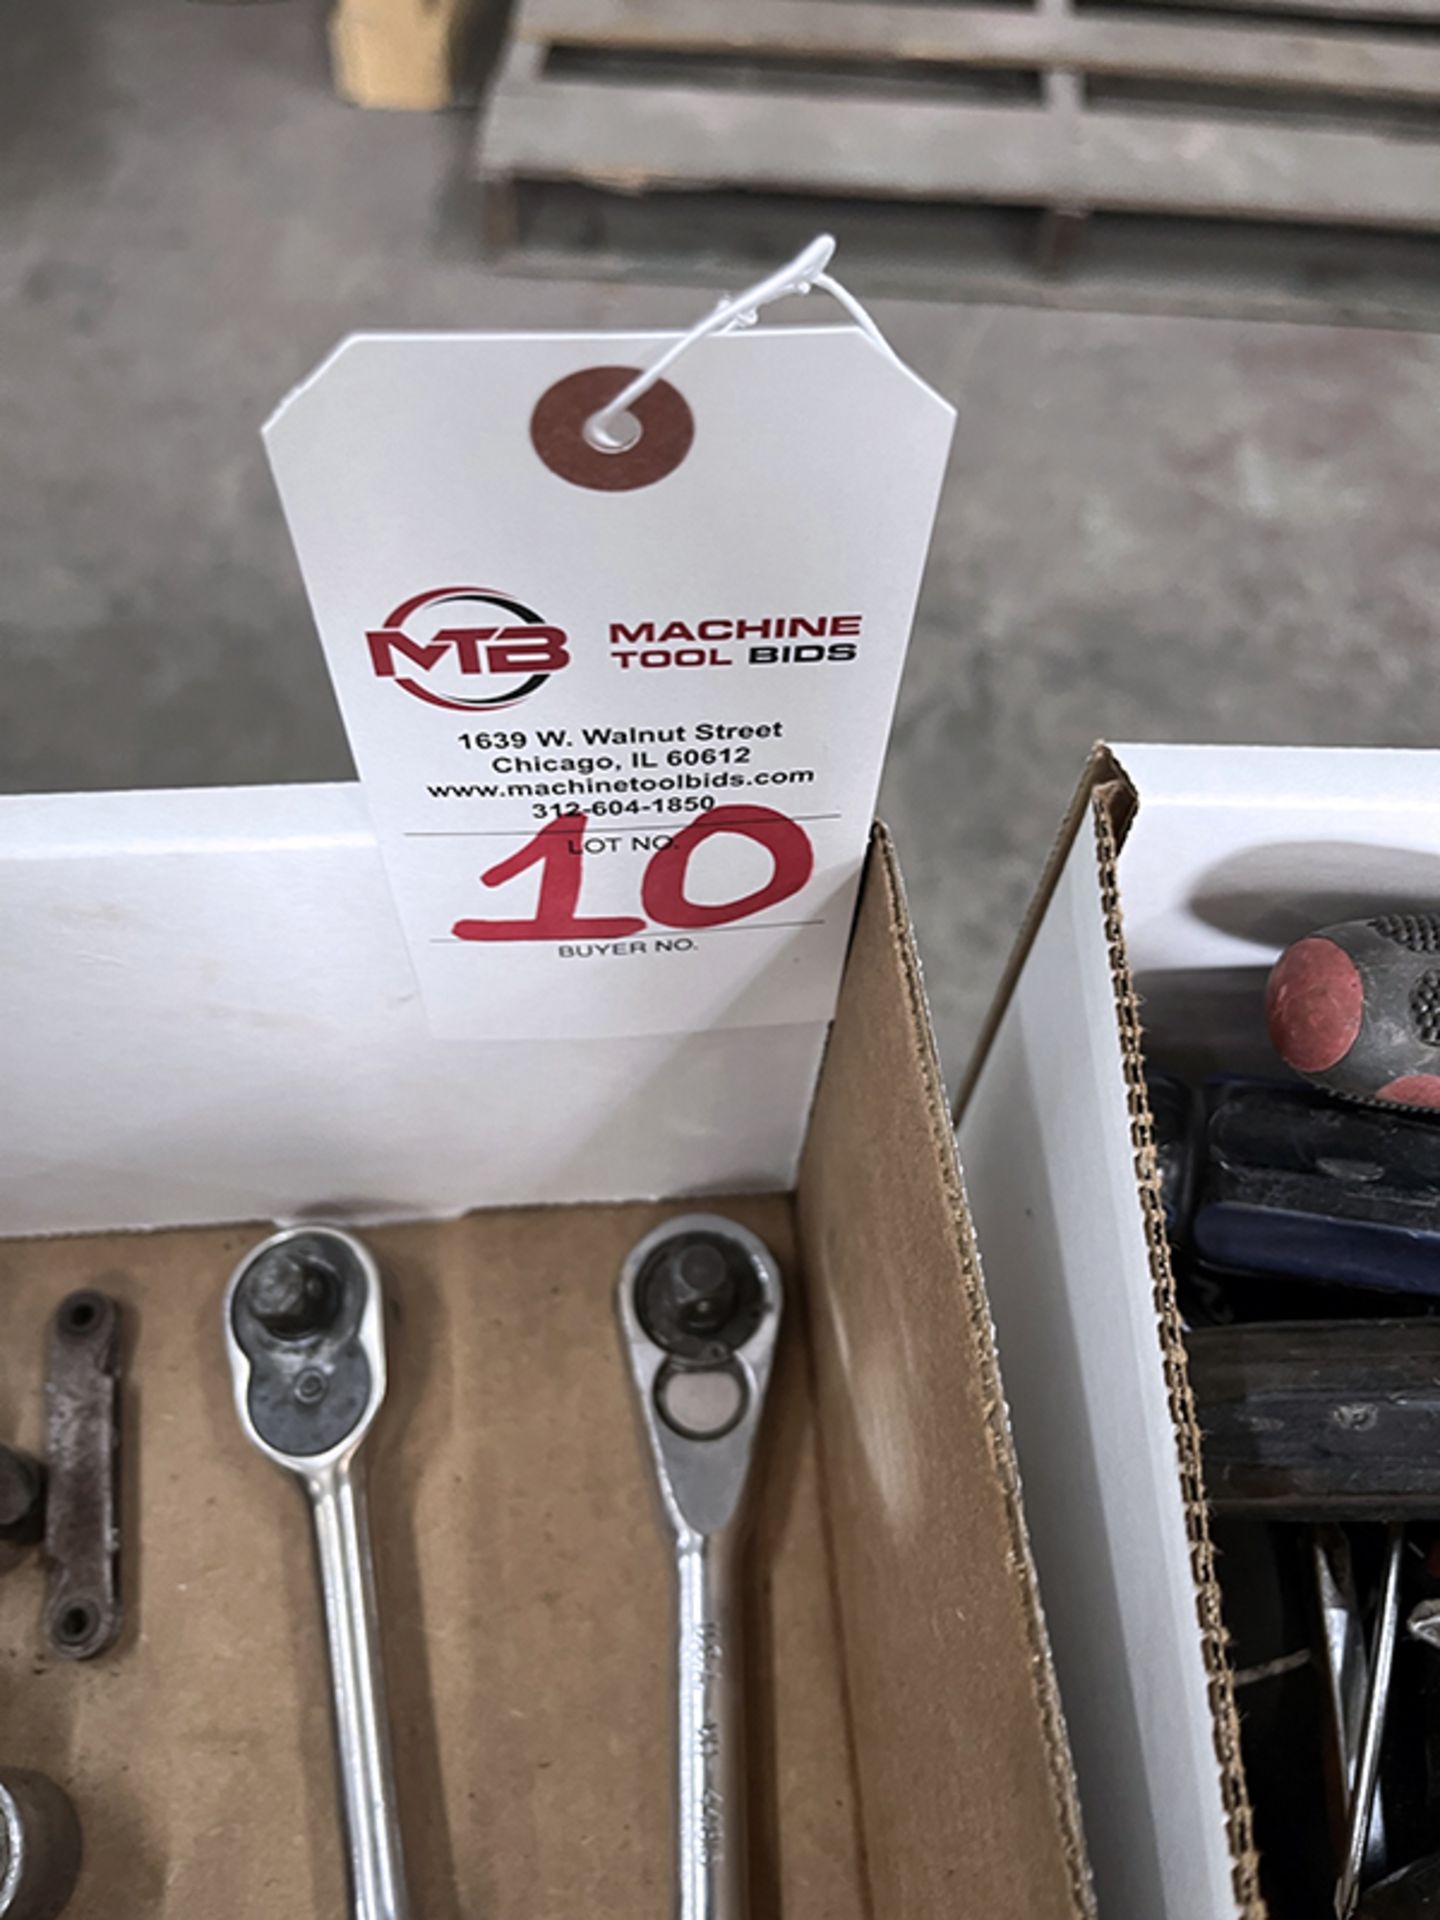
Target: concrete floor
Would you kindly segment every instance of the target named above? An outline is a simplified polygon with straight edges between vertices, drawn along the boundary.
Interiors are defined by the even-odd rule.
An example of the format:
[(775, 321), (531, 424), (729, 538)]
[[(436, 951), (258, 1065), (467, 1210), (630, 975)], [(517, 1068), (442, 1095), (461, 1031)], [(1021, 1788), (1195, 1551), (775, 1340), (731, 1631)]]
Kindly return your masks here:
[[(711, 303), (709, 290), (518, 280), (488, 271), (478, 254), (465, 116), (395, 117), (351, 111), (329, 96), (319, 23), (306, 0), (222, 7), (172, 0), (51, 0), (10, 12), (0, 87), (0, 550), (4, 556), (0, 782), (7, 791), (335, 778), (351, 768), (257, 434), (272, 403), (346, 331), (358, 327), (597, 326), (685, 322)], [(945, 1053), (954, 1071), (962, 1061), (1086, 750), (1094, 737), (1424, 744), (1440, 738), (1440, 679), (1433, 668), (1440, 551), (1435, 535), (1440, 337), (1396, 332), (880, 301), (875, 312), (900, 352), (961, 407), (961, 421), (883, 797), (906, 861)]]

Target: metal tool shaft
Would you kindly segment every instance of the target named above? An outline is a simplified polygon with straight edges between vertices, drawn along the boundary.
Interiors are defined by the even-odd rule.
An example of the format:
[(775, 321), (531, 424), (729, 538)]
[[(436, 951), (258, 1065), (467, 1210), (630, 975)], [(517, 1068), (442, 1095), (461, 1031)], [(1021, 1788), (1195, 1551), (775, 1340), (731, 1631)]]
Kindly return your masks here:
[(364, 1481), (354, 1456), (302, 1478), (311, 1506), (328, 1644), (344, 1831), (354, 1920), (406, 1920), (409, 1915), (378, 1625), (378, 1611)]
[(1404, 1530), (1399, 1524), (1388, 1527), (1386, 1558), (1372, 1641), (1369, 1678), (1347, 1838), (1346, 1856), (1335, 1894), (1336, 1920), (1349, 1920), (1357, 1901), (1365, 1859), (1376, 1790), (1398, 1623), (1398, 1602)]
[(746, 1920), (749, 1912), (741, 1579), (748, 1484), (783, 1304), (783, 1285), (774, 1257), (756, 1236), (724, 1217), (695, 1214), (675, 1218), (637, 1242), (623, 1265), (618, 1302), (622, 1331), (676, 1568), (676, 1912), (679, 1920)]
[[(1348, 1845), (1349, 1810), (1354, 1799), (1369, 1682), (1369, 1654), (1356, 1595), (1350, 1541), (1344, 1529), (1335, 1525), (1315, 1528), (1312, 1546), (1322, 1630), (1321, 1652), (1333, 1733), (1336, 1777)], [(1386, 1864), (1385, 1817), (1382, 1790), (1376, 1782), (1363, 1865), (1367, 1876), (1379, 1878)]]
[(380, 1272), (364, 1245), (341, 1229), (316, 1225), (282, 1231), (253, 1251), (234, 1272), (225, 1299), (225, 1328), (238, 1416), (253, 1445), (301, 1485), (310, 1504), (326, 1631), (350, 1920), (408, 1920), (409, 1913), (381, 1653), (379, 1614), (362, 1460), (363, 1443), (384, 1401), (387, 1376)]
[(734, 1531), (729, 1528), (717, 1534), (682, 1533), (677, 1544), (678, 1703), (678, 1876), (680, 1920), (742, 1920), (747, 1908), (744, 1773), (744, 1701), (737, 1545)]

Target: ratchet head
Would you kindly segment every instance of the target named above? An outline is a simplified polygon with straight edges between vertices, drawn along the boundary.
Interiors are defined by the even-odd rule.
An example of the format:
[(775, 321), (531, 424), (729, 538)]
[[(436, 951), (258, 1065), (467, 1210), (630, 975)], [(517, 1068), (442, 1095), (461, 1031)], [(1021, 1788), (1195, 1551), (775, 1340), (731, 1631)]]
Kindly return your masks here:
[(381, 1282), (376, 1262), (358, 1239), (336, 1227), (308, 1226), (279, 1232), (251, 1251), (233, 1273), (225, 1296), (224, 1325), (239, 1420), (251, 1441), (276, 1464), (308, 1476), (339, 1462), (359, 1448), (384, 1398), (386, 1379)]
[(764, 1243), (747, 1230), (719, 1216), (696, 1214), (676, 1218), (642, 1238), (622, 1267), (618, 1301), (622, 1333), (655, 1463), (664, 1510), (677, 1534), (709, 1535), (729, 1526), (740, 1511), (769, 1378), (782, 1306), (782, 1286), (778, 1267)]

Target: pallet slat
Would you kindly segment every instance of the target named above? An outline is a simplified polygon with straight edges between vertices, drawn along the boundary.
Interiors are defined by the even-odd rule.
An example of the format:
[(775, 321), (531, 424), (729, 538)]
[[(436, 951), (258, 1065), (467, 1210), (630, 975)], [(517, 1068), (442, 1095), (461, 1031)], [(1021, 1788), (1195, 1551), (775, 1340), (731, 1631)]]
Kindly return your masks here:
[[(1440, 0), (1203, 0), (1203, 12), (1243, 16), (1248, 13), (1285, 14), (1332, 17), (1338, 22), (1396, 23), (1414, 26), (1440, 23)], [(1172, 10), (1192, 12), (1202, 7), (1202, 0), (1135, 0), (1139, 4), (1162, 14)]]
[(1116, 211), (1151, 211), (1440, 230), (1440, 146), (1380, 136), (1090, 110), (1064, 119), (1042, 109), (913, 103), (898, 116), (892, 104), (788, 92), (779, 111), (773, 97), (665, 86), (625, 87), (569, 79), (503, 86), (493, 99), (483, 169), (497, 178), (580, 179), (629, 192), (726, 184), (793, 191), (936, 200), (959, 198), (1041, 206), (1075, 204)]
[(1287, 27), (1224, 12), (1246, 0), (1209, 0), (1209, 11), (1167, 15), (1165, 0), (1123, 13), (1076, 9), (1075, 0), (946, 7), (914, 0), (520, 0), (510, 55), (482, 131), (478, 166), (498, 233), (516, 204), (506, 183), (565, 180), (628, 193), (679, 189), (1034, 207), (1046, 212), (1050, 251), (1072, 242), (1087, 211), (1440, 232), (1440, 36), (1374, 31), (1367, 19), (1440, 24), (1440, 0), (1295, 0), (1336, 20)]
[(518, 31), (528, 43), (628, 52), (870, 60), (980, 67), (1061, 69), (1093, 74), (1440, 103), (1440, 44), (1391, 38), (1363, 40), (1341, 33), (1279, 31), (1246, 24), (1216, 25), (1091, 14), (1073, 16), (997, 9), (861, 4), (856, 0), (671, 0), (534, 0), (521, 14)]

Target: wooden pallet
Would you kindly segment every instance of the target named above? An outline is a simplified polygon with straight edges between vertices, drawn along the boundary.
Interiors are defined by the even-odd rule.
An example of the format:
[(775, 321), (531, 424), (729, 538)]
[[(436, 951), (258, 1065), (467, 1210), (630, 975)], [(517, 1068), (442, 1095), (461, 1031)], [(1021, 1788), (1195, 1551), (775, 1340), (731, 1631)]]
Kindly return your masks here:
[[(562, 180), (623, 193), (712, 190), (1033, 207), (1067, 220), (1098, 211), (1440, 232), (1440, 0), (1209, 0), (1205, 15), (1170, 12), (1180, 0), (1148, 0), (1122, 13), (1061, 0), (1004, 6), (865, 0), (520, 0), (509, 48), (479, 134), (478, 163), (493, 244), (513, 238), (516, 184)], [(1273, 23), (1285, 11), (1304, 12), (1294, 29)], [(1268, 25), (1243, 17), (1246, 7), (1263, 7)]]

